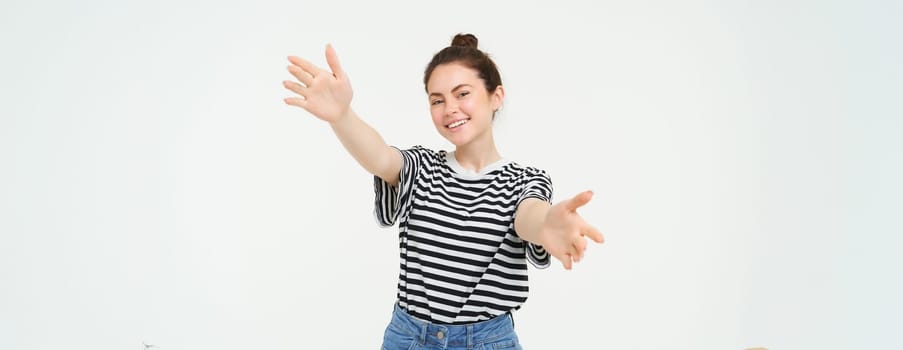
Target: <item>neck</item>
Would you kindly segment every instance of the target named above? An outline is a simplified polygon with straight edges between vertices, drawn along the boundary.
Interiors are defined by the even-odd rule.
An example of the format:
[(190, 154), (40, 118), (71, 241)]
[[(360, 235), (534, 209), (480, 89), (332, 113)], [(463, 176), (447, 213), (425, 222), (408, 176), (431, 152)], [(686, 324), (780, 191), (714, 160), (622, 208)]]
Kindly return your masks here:
[(470, 143), (456, 147), (455, 157), (459, 165), (465, 169), (478, 172), (487, 166), (501, 159), (501, 157), (496, 147), (491, 133), (487, 133), (486, 137), (475, 139)]

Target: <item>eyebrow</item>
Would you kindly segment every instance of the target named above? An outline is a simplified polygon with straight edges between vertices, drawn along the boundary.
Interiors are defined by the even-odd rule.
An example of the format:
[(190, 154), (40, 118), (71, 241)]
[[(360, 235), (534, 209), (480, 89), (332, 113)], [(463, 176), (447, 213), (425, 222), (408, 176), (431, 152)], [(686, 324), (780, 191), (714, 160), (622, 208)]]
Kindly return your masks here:
[[(454, 87), (451, 91), (453, 93), (461, 88), (466, 87), (473, 87), (469, 84), (463, 83), (465, 84), (460, 84)], [(429, 97), (438, 96), (442, 96), (442, 94), (437, 92), (434, 92), (429, 94)]]

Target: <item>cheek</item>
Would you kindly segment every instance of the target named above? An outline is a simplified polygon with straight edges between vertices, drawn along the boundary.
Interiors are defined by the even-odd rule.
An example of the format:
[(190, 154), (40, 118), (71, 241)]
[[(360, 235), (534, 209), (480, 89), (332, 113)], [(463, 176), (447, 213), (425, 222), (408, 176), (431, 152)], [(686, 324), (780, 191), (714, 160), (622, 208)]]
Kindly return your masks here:
[(489, 111), (489, 107), (486, 101), (477, 101), (477, 99), (470, 99), (470, 100), (463, 102), (459, 107), (463, 112), (472, 117), (479, 117)]
[(462, 101), (458, 106), (459, 110), (472, 117), (473, 116), (473, 112), (477, 111), (479, 109), (475, 108), (478, 104), (473, 101), (475, 99), (467, 99), (466, 101)]
[(433, 123), (438, 126), (442, 123), (443, 119), (442, 111), (437, 108), (431, 108), (430, 110), (431, 118)]

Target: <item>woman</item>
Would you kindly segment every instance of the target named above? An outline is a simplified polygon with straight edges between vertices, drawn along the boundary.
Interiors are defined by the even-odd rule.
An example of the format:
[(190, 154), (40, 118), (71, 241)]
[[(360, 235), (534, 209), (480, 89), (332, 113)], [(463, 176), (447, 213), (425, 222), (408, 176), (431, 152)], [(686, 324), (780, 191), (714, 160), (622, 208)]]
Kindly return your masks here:
[(587, 246), (585, 236), (601, 244), (602, 234), (579, 217), (575, 210), (590, 201), (592, 193), (588, 191), (551, 206), (552, 182), (545, 171), (501, 158), (494, 142), (491, 123), (505, 96), (498, 68), (487, 55), (477, 48), (478, 39), (470, 34), (457, 34), (450, 45), (436, 54), (425, 70), (424, 83), (433, 122), (438, 132), (456, 147), (452, 152), (430, 150), (420, 146), (402, 149), (387, 145), (378, 133), (358, 117), (350, 107), (352, 88), (333, 48), (327, 45), (326, 57), (331, 73), (291, 55), (289, 71), (298, 81), (283, 81), (284, 87), (300, 96), (285, 99), (285, 103), (300, 107), (329, 124), (346, 149), (374, 178), (377, 222), (384, 227), (398, 223), (401, 262), (397, 298), (392, 319), (385, 332), (383, 349), (447, 348), (520, 348), (510, 315), (527, 300), (527, 261), (539, 268), (548, 267), (552, 255), (568, 269), (582, 258)]

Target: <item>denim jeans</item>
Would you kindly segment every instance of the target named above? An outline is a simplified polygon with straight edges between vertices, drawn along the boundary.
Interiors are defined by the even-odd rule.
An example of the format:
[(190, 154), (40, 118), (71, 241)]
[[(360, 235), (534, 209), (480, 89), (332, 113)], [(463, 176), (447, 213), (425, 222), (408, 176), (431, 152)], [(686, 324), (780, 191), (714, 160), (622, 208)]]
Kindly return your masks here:
[(411, 316), (396, 303), (390, 324), (386, 328), (381, 350), (482, 350), (499, 349), (522, 350), (515, 332), (512, 318), (509, 312), (489, 320), (459, 325), (451, 325), (430, 323)]

